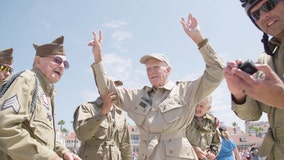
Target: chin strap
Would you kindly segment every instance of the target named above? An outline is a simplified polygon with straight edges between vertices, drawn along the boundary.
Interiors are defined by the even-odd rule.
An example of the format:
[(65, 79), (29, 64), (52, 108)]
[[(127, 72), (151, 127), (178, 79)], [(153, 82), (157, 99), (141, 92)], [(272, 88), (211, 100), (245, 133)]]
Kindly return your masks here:
[(271, 50), (268, 44), (269, 37), (268, 36), (266, 33), (263, 33), (263, 36), (261, 42), (263, 43), (264, 47), (264, 49), (266, 53), (267, 54), (271, 56), (273, 56), (274, 55)]

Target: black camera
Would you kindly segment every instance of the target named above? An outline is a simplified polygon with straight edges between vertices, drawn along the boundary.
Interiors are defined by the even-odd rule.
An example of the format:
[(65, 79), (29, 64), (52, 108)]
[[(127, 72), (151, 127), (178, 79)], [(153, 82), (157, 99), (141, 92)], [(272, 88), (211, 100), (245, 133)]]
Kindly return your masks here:
[(249, 59), (247, 60), (241, 64), (240, 64), (238, 68), (247, 73), (252, 75), (253, 74), (257, 72), (257, 70), (255, 66), (253, 61)]
[(209, 151), (210, 151), (215, 155), (217, 155), (218, 151), (218, 146), (214, 144), (211, 144), (209, 147)]

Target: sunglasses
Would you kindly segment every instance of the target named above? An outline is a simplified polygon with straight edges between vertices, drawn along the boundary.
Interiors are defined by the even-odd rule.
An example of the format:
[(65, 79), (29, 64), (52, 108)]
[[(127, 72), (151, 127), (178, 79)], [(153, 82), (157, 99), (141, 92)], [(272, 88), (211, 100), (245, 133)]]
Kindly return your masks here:
[(266, 1), (265, 3), (263, 3), (261, 7), (260, 7), (255, 11), (250, 14), (251, 16), (254, 20), (254, 21), (258, 21), (260, 17), (260, 10), (267, 13), (268, 12), (272, 10), (278, 3), (279, 2), (281, 1), (279, 0), (270, 0)]
[(8, 73), (6, 72), (12, 73), (13, 72), (13, 68), (9, 66), (1, 65), (0, 66), (0, 71), (4, 73)]
[(69, 62), (67, 61), (62, 61), (64, 60), (60, 57), (56, 56), (52, 57), (45, 57), (48, 58), (53, 58), (53, 60), (56, 64), (61, 65), (63, 63), (64, 64), (64, 68), (67, 69), (70, 67)]

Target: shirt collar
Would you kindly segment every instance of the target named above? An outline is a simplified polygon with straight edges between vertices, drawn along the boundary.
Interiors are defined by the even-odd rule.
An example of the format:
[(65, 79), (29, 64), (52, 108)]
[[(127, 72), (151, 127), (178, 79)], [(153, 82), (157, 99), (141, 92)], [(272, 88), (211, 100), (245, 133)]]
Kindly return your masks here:
[(54, 90), (54, 85), (45, 77), (41, 71), (36, 68), (33, 68), (32, 71), (36, 73), (38, 80), (39, 78), (40, 84), (44, 90), (51, 94), (52, 94), (52, 93)]

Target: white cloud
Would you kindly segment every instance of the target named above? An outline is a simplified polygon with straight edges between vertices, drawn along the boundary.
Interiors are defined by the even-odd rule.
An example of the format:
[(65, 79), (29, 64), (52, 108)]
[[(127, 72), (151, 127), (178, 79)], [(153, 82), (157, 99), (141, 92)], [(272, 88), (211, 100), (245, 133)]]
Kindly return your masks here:
[(120, 27), (129, 24), (126, 22), (120, 21), (118, 20), (114, 20), (116, 21), (112, 21), (104, 22), (103, 25), (104, 26), (107, 28), (119, 28)]
[(125, 40), (130, 39), (132, 38), (132, 34), (130, 32), (122, 30), (118, 30), (116, 31), (112, 34), (112, 38), (117, 42), (119, 43)]
[(95, 100), (99, 95), (97, 91), (93, 90), (83, 90), (81, 94), (81, 95), (83, 102), (87, 102), (91, 100)]

